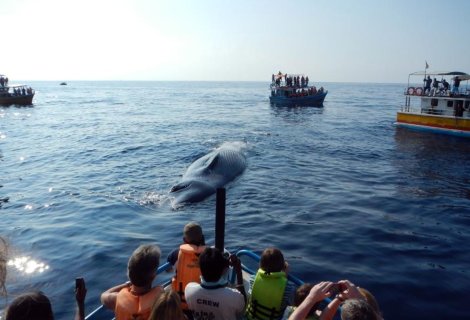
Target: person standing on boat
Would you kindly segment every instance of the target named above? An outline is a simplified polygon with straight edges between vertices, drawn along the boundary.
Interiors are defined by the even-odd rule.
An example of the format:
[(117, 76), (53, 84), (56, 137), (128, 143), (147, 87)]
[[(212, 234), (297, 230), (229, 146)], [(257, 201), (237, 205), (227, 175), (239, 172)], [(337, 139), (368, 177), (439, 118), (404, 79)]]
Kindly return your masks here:
[(459, 87), (461, 80), (460, 78), (456, 76), (455, 78), (454, 76), (454, 80), (452, 93), (455, 94), (459, 94)]
[(434, 78), (432, 83), (433, 93), (433, 94), (437, 94), (438, 93), (439, 85), (439, 80), (438, 82), (436, 78)]
[(424, 94), (426, 94), (430, 92), (431, 88), (432, 79), (431, 79), (429, 75), (428, 74), (427, 78), (424, 79), (425, 86), (424, 87)]
[(445, 91), (449, 90), (450, 84), (445, 80), (447, 79), (444, 79), (442, 80), (443, 88)]

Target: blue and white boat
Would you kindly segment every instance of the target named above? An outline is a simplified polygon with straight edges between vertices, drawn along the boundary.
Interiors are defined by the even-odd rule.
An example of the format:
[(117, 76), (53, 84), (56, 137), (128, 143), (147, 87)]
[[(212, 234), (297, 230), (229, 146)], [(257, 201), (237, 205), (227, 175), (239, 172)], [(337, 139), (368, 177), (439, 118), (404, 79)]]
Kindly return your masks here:
[(318, 89), (313, 85), (309, 85), (309, 77), (302, 74), (284, 74), (280, 72), (277, 74), (272, 76), (272, 82), (270, 86), (271, 94), (269, 98), (271, 104), (278, 105), (284, 105), (293, 106), (297, 105), (302, 106), (311, 106), (322, 107), (325, 98), (328, 92), (322, 86)]

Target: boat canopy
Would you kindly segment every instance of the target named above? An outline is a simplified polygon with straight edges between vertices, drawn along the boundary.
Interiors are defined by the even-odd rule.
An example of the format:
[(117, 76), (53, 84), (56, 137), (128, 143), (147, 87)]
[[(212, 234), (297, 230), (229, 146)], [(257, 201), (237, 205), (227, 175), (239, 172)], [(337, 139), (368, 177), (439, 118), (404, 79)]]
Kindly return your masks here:
[(430, 72), (424, 71), (418, 71), (410, 74), (409, 76), (422, 76), (426, 75), (435, 76), (459, 76), (459, 78), (463, 79), (465, 76), (470, 78), (470, 75), (466, 74), (468, 73), (457, 71), (428, 71)]

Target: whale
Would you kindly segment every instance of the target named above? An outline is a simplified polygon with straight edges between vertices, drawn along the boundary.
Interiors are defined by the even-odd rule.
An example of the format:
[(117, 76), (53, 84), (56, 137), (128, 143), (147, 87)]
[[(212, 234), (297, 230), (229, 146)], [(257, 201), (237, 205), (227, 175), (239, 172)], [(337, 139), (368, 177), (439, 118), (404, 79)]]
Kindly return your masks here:
[(243, 173), (247, 164), (246, 158), (241, 147), (229, 144), (224, 144), (211, 152), (195, 160), (187, 169), (183, 175), (181, 181), (172, 187), (169, 193), (174, 198), (173, 205), (182, 205), (188, 203), (200, 202), (216, 192), (217, 188), (223, 187), (228, 183), (232, 181)]

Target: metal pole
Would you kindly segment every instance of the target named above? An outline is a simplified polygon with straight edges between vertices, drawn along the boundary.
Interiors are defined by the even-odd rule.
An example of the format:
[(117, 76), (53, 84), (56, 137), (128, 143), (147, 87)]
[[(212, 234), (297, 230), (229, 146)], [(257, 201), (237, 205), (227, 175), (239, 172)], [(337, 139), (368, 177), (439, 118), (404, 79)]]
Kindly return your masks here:
[(226, 192), (225, 188), (218, 188), (216, 195), (216, 212), (215, 235), (215, 247), (223, 252), (224, 252), (224, 245), (225, 223), (225, 212)]

